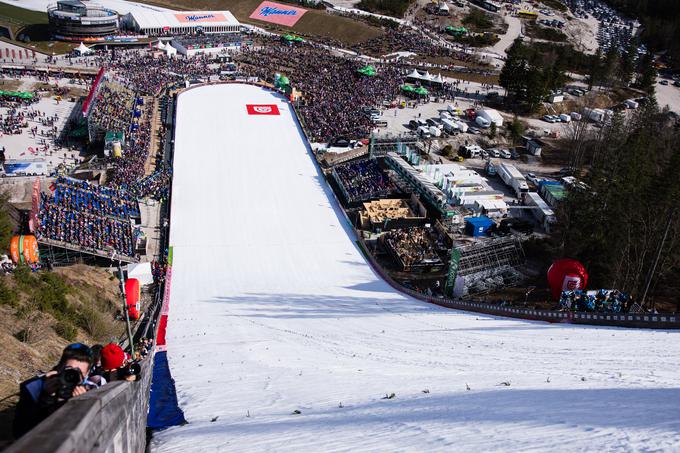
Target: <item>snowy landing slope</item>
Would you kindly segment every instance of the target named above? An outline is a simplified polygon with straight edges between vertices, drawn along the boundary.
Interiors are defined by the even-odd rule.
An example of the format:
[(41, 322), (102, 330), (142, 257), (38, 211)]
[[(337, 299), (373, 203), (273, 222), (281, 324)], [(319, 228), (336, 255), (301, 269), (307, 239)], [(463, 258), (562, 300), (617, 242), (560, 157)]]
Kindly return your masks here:
[[(255, 452), (536, 451), (577, 451), (674, 450), (680, 445), (680, 358), (677, 333), (554, 325), (496, 318), (443, 309), (406, 298), (377, 278), (359, 253), (312, 162), (288, 106), (274, 95), (251, 85), (218, 85), (189, 90), (179, 97), (173, 189), (171, 243), (175, 249), (167, 343), (168, 356), (180, 404), (190, 424), (154, 434), (152, 450), (156, 452)], [(245, 104), (278, 104), (281, 116), (248, 116)]]

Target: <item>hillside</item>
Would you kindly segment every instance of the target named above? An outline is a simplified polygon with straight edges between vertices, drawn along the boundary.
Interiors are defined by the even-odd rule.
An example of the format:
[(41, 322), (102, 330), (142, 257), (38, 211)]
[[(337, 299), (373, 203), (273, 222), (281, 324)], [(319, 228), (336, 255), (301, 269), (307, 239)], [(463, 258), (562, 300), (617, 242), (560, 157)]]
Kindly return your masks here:
[(118, 283), (106, 270), (84, 265), (75, 265), (50, 272), (32, 274), (25, 268), (25, 272), (20, 271), (13, 275), (0, 276), (0, 342), (3, 346), (0, 351), (0, 449), (10, 440), (13, 411), (12, 406), (17, 402), (18, 383), (41, 371), (47, 371), (57, 362), (64, 346), (75, 341), (91, 344), (107, 342), (120, 336), (124, 329), (124, 324), (114, 319), (118, 303)]

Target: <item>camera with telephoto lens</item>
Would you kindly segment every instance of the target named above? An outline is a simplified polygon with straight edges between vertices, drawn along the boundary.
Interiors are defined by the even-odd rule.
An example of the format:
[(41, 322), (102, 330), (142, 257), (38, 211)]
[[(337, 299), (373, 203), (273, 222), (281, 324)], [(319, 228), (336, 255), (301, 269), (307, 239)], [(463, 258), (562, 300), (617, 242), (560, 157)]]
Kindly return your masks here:
[(73, 390), (81, 383), (82, 379), (82, 374), (80, 368), (71, 367), (67, 367), (59, 374), (60, 384), (61, 384), (58, 393), (58, 397), (62, 399), (67, 399), (71, 398)]
[(138, 376), (141, 372), (141, 366), (137, 361), (133, 361), (123, 367), (119, 368), (118, 372), (120, 376), (124, 378), (130, 376)]

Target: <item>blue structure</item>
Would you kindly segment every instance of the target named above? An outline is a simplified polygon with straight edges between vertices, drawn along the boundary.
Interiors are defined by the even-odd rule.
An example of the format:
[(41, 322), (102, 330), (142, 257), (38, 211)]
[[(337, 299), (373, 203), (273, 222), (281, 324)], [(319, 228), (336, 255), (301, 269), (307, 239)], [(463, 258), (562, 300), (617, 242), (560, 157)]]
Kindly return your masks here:
[(486, 236), (488, 231), (494, 223), (491, 219), (485, 216), (481, 216), (477, 217), (471, 217), (465, 218), (465, 230), (468, 235), (475, 237), (482, 236)]

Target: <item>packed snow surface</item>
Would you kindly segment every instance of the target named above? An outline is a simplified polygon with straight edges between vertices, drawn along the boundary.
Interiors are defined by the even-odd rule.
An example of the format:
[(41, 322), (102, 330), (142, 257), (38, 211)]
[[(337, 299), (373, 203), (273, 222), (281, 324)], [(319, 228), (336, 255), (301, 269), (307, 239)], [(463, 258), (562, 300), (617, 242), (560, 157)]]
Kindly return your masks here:
[[(290, 108), (281, 97), (254, 86), (229, 84), (195, 88), (179, 95), (174, 168), (171, 239), (174, 263), (167, 342), (168, 356), (180, 403), (189, 424), (153, 434), (153, 452), (251, 452), (552, 451), (677, 451), (680, 447), (680, 357), (676, 332), (581, 327), (504, 319), (439, 308), (399, 295), (374, 274), (355, 245), (345, 220), (311, 158)], [(281, 115), (247, 115), (246, 104), (276, 104)]]

